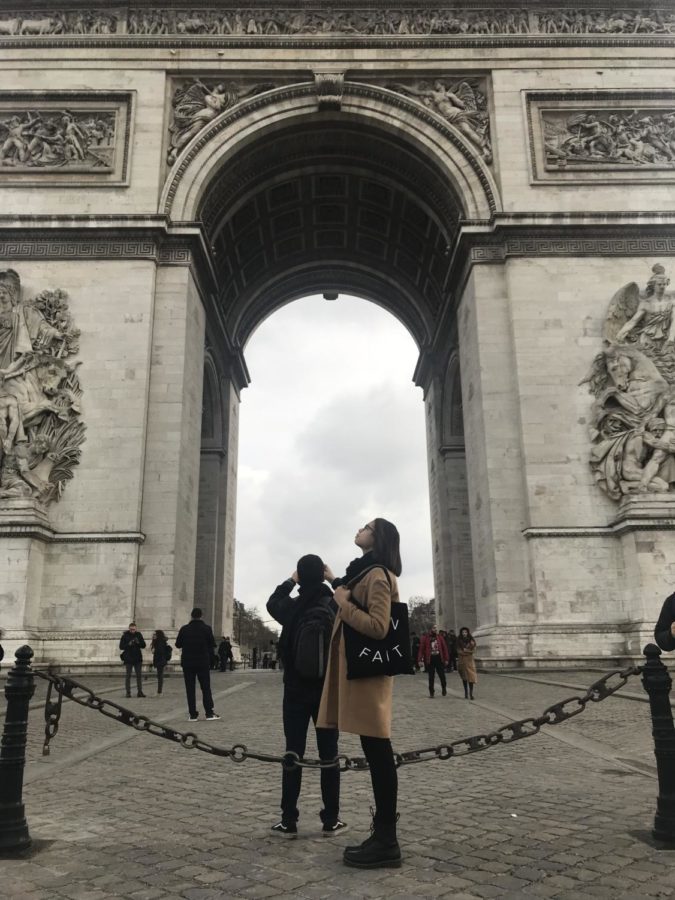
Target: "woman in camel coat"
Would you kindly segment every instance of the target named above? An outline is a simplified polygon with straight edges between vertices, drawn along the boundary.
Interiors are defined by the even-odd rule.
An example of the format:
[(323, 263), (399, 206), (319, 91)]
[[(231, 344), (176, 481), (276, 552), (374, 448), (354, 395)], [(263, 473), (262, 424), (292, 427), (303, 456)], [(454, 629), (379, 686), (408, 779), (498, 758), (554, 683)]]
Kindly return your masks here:
[(376, 808), (373, 824), (373, 835), (359, 846), (345, 848), (344, 863), (360, 868), (397, 867), (402, 863), (396, 835), (397, 774), (391, 742), (391, 727), (393, 678), (385, 676), (348, 680), (343, 630), (344, 622), (371, 639), (383, 639), (390, 629), (391, 603), (398, 601), (397, 575), (401, 572), (398, 531), (389, 521), (377, 518), (356, 532), (355, 542), (364, 555), (350, 563), (343, 578), (335, 578), (328, 566), (325, 573), (335, 589), (334, 600), (339, 608), (332, 634), (327, 669), (316, 727), (333, 728), (359, 735), (364, 753), (369, 764)]
[(460, 631), (457, 642), (458, 654), (458, 672), (463, 682), (465, 699), (474, 699), (474, 686), (477, 681), (477, 674), (474, 654), (476, 647), (476, 643), (467, 627), (462, 627)]

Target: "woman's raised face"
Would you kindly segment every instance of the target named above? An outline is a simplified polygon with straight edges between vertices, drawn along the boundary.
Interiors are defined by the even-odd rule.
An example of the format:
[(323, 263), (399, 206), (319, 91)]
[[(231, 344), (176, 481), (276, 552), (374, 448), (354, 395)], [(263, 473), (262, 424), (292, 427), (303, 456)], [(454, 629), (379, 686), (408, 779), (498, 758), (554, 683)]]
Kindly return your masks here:
[(355, 537), (355, 544), (365, 552), (373, 549), (374, 545), (375, 526), (374, 521), (365, 525), (358, 530)]

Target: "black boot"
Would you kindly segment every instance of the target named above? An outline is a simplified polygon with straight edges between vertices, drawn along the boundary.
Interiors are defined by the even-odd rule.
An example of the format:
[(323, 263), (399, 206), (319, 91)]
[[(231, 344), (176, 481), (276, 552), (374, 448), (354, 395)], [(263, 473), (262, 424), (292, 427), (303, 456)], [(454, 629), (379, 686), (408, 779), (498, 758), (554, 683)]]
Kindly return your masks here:
[(467, 681), (463, 681), (464, 691), (464, 695), (465, 699), (469, 699), (469, 694), (468, 685)]
[(377, 868), (397, 868), (401, 866), (401, 853), (396, 834), (396, 823), (382, 824), (373, 819), (373, 834), (358, 847), (347, 847), (344, 852), (343, 861), (347, 866), (366, 869)]

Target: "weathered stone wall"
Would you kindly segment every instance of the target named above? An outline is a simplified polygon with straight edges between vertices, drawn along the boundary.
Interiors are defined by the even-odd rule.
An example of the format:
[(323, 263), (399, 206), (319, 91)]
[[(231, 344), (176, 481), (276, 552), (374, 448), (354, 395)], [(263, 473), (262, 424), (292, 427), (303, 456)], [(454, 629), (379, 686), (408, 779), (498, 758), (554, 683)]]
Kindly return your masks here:
[[(407, 261), (419, 288), (402, 287), (403, 271), (356, 261), (347, 286), (388, 305), (413, 331), (422, 348), (419, 381), (426, 391), (436, 590), (444, 625), (476, 624), (482, 655), (499, 663), (636, 654), (671, 583), (675, 513), (668, 497), (648, 508), (639, 497), (618, 505), (599, 489), (588, 461), (591, 396), (581, 382), (599, 349), (609, 298), (633, 280), (643, 288), (653, 264), (669, 265), (675, 253), (671, 196), (675, 162), (646, 139), (625, 144), (623, 157), (613, 163), (602, 140), (566, 149), (565, 117), (593, 115), (576, 129), (592, 136), (595, 118), (616, 124), (636, 110), (666, 128), (668, 110), (675, 112), (672, 24), (668, 10), (619, 21), (608, 10), (575, 16), (563, 10), (461, 9), (417, 21), (376, 7), (354, 27), (354, 9), (329, 21), (323, 9), (268, 32), (269, 13), (253, 10), (245, 27), (226, 29), (221, 11), (193, 11), (121, 6), (110, 20), (75, 3), (41, 30), (21, 11), (0, 14), (0, 116), (6, 124), (14, 113), (35, 130), (34, 110), (120, 108), (114, 163), (99, 177), (91, 160), (64, 159), (64, 166), (28, 165), (11, 142), (0, 154), (2, 266), (20, 272), (26, 297), (56, 286), (65, 289), (81, 338), (78, 359), (86, 437), (79, 463), (60, 500), (32, 519), (19, 503), (0, 523), (0, 621), (11, 641), (45, 639), (40, 652), (54, 660), (116, 658), (115, 637), (133, 616), (145, 632), (178, 627), (207, 584), (216, 630), (231, 633), (239, 392), (243, 384), (239, 345), (276, 301), (264, 301), (265, 287), (229, 303), (229, 271), (244, 267), (238, 244), (208, 230), (219, 215), (216, 182), (236, 160), (231, 196), (256, 179), (241, 158), (306, 122), (361, 128), (394, 148), (378, 162), (402, 192), (411, 157), (438, 247), (425, 263)], [(204, 343), (207, 330), (222, 363), (220, 456), (199, 466)], [(223, 117), (202, 118), (214, 131), (196, 129), (166, 165), (177, 136), (176, 91), (198, 78), (221, 98)], [(462, 376), (464, 442), (446, 441), (442, 387), (451, 354), (458, 354)], [(465, 83), (485, 106), (468, 124), (445, 91)], [(199, 516), (211, 519), (199, 565), (215, 572), (195, 571)], [(425, 265), (443, 289), (422, 289)], [(304, 271), (289, 267), (289, 299)], [(36, 15), (54, 3), (26, 4)], [(341, 276), (331, 256), (331, 287)]]

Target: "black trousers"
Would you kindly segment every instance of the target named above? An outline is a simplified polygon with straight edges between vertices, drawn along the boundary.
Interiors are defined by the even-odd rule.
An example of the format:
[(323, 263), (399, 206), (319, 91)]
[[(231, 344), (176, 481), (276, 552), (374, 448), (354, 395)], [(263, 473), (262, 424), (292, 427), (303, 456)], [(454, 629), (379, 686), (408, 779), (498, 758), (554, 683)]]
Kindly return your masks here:
[(213, 700), (210, 685), (210, 671), (208, 663), (200, 667), (183, 667), (183, 677), (184, 677), (189, 714), (192, 716), (197, 716), (196, 695), (196, 680), (198, 679), (201, 688), (204, 711), (207, 716), (213, 713)]
[(440, 654), (435, 656), (430, 656), (430, 661), (427, 668), (428, 674), (429, 693), (432, 697), (434, 694), (435, 673), (437, 672), (438, 674), (442, 690), (446, 690), (446, 681), (443, 663)]
[[(301, 691), (286, 687), (284, 691), (283, 708), (283, 723), (286, 742), (286, 752), (296, 752), (301, 758), (305, 753), (307, 736), (310, 720), (316, 725), (321, 693), (308, 696)], [(334, 824), (337, 820), (339, 811), (340, 773), (337, 768), (325, 768), (320, 773), (323, 808), (319, 814), (323, 823)], [(301, 788), (302, 768), (282, 771), (282, 796), (281, 800), (282, 820), (286, 823), (296, 822), (299, 816), (297, 805)], [(333, 760), (338, 754), (338, 730), (332, 729), (316, 728), (316, 739), (319, 758), (323, 760)]]
[(161, 693), (163, 688), (164, 666), (157, 666), (157, 687), (158, 693)]
[(376, 811), (375, 822), (380, 825), (395, 825), (397, 818), (397, 805), (398, 779), (392, 746), (390, 739), (360, 736), (361, 744), (366, 758), (369, 764)]
[(126, 694), (130, 696), (131, 690), (131, 677), (132, 669), (135, 673), (137, 685), (137, 692), (140, 696), (142, 692), (142, 661), (132, 663), (125, 663), (126, 674), (125, 677), (125, 684)]

